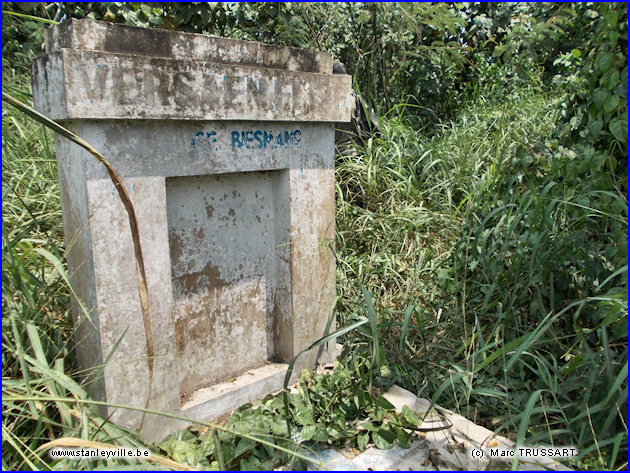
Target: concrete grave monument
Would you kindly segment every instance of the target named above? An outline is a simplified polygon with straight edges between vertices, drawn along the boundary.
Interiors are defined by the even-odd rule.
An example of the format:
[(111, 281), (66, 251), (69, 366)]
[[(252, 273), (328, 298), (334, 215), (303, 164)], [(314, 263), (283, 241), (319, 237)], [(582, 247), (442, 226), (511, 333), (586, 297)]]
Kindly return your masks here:
[[(350, 120), (352, 101), (350, 75), (333, 75), (330, 54), (211, 37), (72, 19), (48, 30), (46, 54), (33, 61), (33, 87), (35, 108), (75, 132), (105, 155), (122, 177), (134, 203), (145, 260), (154, 348), (153, 379), (148, 408), (206, 421), (226, 413), (244, 403), (281, 388), (290, 358), (324, 334), (334, 296), (334, 257), (330, 246), (334, 237), (334, 123)], [(144, 407), (149, 388), (147, 345), (138, 292), (133, 248), (127, 215), (104, 168), (88, 152), (59, 136), (56, 145), (69, 273), (78, 300), (73, 300), (77, 352), (82, 370), (96, 369), (108, 360), (94, 395), (109, 402)], [(141, 431), (156, 440), (187, 424), (163, 416), (147, 415)], [(112, 421), (131, 428), (140, 427), (142, 412), (124, 409), (108, 409)], [(314, 365), (318, 353), (307, 353), (293, 371)], [(318, 352), (323, 362), (333, 357), (332, 348)]]

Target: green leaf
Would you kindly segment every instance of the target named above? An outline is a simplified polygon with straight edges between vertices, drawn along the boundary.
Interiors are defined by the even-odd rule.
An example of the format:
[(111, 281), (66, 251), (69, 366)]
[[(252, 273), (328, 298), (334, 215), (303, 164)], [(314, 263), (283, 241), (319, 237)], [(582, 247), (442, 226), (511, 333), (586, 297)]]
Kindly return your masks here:
[(163, 445), (168, 443), (171, 440), (177, 440), (188, 441), (193, 442), (196, 438), (194, 434), (188, 430), (184, 429), (176, 432), (170, 435), (160, 444), (159, 443), (160, 448), (165, 448)]
[(284, 419), (279, 418), (273, 422), (272, 425), (272, 433), (277, 436), (284, 436), (288, 435), (288, 432), (286, 423)]
[(370, 294), (366, 288), (362, 286), (361, 290), (363, 294), (370, 324), (370, 329), (372, 340), (372, 368), (380, 369), (382, 361), (379, 338), (378, 327), (378, 317), (374, 308)]
[(421, 422), (421, 420), (409, 407), (405, 405), (402, 409), (402, 414), (404, 418), (405, 418), (407, 422), (415, 427), (419, 426)]
[(364, 451), (366, 448), (369, 441), (369, 433), (365, 432), (366, 433), (362, 433), (357, 436), (357, 446), (360, 451)]
[(256, 433), (260, 433), (267, 434), (271, 429), (271, 419), (264, 415), (256, 416), (255, 421), (252, 427), (252, 432)]
[(15, 12), (7, 10), (2, 10), (2, 14), (4, 15), (6, 14), (15, 16), (21, 18), (33, 20), (35, 21), (54, 25), (59, 24), (59, 22), (44, 18), (30, 15), (23, 13)]
[(402, 428), (396, 428), (396, 436), (399, 443), (403, 448), (409, 448), (409, 443), (411, 438), (411, 434), (406, 431)]
[(384, 418), (385, 412), (383, 409), (380, 409), (376, 408), (369, 413), (369, 417), (374, 420), (375, 420), (379, 423), (381, 423), (382, 422)]
[(31, 323), (27, 323), (26, 327), (29, 338), (31, 342), (31, 346), (33, 350), (38, 361), (43, 365), (48, 366), (49, 363), (43, 349), (39, 335), (35, 326)]
[[(264, 451), (269, 457), (273, 456), (274, 452), (275, 452), (275, 443), (273, 439), (269, 439), (271, 444), (262, 444), (261, 446)], [(261, 460), (265, 458), (263, 457), (265, 456), (257, 455)], [(261, 448), (258, 448), (257, 451), (261, 452)]]
[(330, 437), (336, 440), (345, 439), (348, 435), (345, 428), (343, 426), (337, 425), (328, 428), (327, 433), (328, 437)]
[(180, 463), (186, 463), (190, 465), (196, 465), (198, 461), (200, 452), (195, 447), (194, 440), (190, 440), (186, 441), (173, 438), (160, 443), (160, 447), (164, 450), (176, 461)]
[(399, 350), (402, 352), (408, 333), (411, 316), (415, 309), (415, 305), (411, 304), (407, 306), (405, 311), (399, 344)]
[(232, 461), (235, 457), (234, 452), (235, 454), (235, 447), (232, 441), (225, 441), (221, 443), (219, 450), (221, 455), (217, 455), (219, 462), (219, 464), (228, 462)]
[(312, 439), (315, 435), (317, 430), (317, 426), (313, 425), (308, 425), (303, 427), (300, 433), (300, 438), (305, 441), (308, 441)]
[(362, 424), (362, 427), (367, 430), (370, 431), (376, 432), (380, 428), (372, 422), (369, 422)]
[(497, 58), (498, 58), (507, 50), (508, 46), (507, 44), (503, 45), (496, 46), (493, 52), (493, 56)]
[(609, 40), (612, 46), (615, 46), (619, 38), (619, 33), (615, 31), (611, 31), (609, 34)]
[(382, 428), (377, 431), (372, 433), (372, 440), (377, 449), (386, 450), (393, 448), (396, 439), (395, 435), (390, 431)]
[(619, 71), (612, 69), (608, 69), (602, 76), (600, 80), (600, 85), (608, 90), (612, 90), (619, 82)]
[(596, 59), (596, 66), (598, 70), (602, 73), (610, 69), (613, 61), (613, 57), (611, 53), (607, 52), (600, 52)]
[(606, 14), (606, 19), (612, 29), (616, 28), (618, 23), (618, 14), (616, 10), (612, 9), (610, 9)]
[(612, 120), (609, 124), (609, 130), (618, 141), (625, 145), (627, 142), (627, 120)]
[(362, 409), (365, 407), (366, 403), (366, 398), (365, 392), (361, 389), (355, 393), (353, 400), (355, 405), (357, 409)]
[(308, 406), (304, 406), (299, 408), (295, 411), (294, 417), (295, 421), (304, 426), (309, 425), (314, 425), (315, 423), (312, 410)]
[[(324, 443), (328, 441), (329, 436), (328, 431), (325, 426), (321, 425), (317, 425), (316, 431), (313, 437), (312, 437), (315, 441)], [(331, 429), (332, 432), (335, 429)]]
[(603, 120), (600, 118), (590, 118), (587, 126), (589, 131), (591, 135), (595, 140), (599, 138), (603, 125)]
[(261, 464), (259, 460), (253, 454), (247, 457), (240, 460), (240, 471), (258, 471), (262, 470)]
[(255, 447), (256, 443), (250, 439), (245, 438), (241, 438), (236, 446), (234, 454), (234, 457), (237, 457), (248, 451), (254, 447)]
[(383, 396), (379, 396), (376, 401), (376, 406), (387, 410), (395, 410), (395, 406), (384, 397)]
[(607, 97), (609, 97), (609, 93), (605, 90), (600, 88), (597, 88), (593, 93), (593, 102), (599, 110), (603, 109), (603, 104)]
[(508, 393), (495, 389), (480, 387), (481, 388), (476, 388), (472, 391), (475, 395), (479, 396), (496, 397), (494, 398), (507, 399), (508, 397)]
[[(543, 390), (537, 390), (531, 394), (524, 408), (524, 409), (519, 426), (516, 443), (516, 447), (521, 447), (525, 445), (525, 440), (527, 432), (529, 426), (529, 422), (535, 405), (539, 398)], [(518, 463), (518, 458), (515, 458), (512, 464), (513, 469)]]
[(308, 425), (303, 427), (299, 436), (305, 441), (313, 440), (317, 442), (327, 442), (329, 437), (328, 432), (325, 426), (320, 424), (316, 425)]
[(477, 373), (479, 372), (488, 365), (500, 357), (504, 356), (506, 354), (510, 351), (520, 346), (521, 342), (523, 342), (529, 334), (527, 333), (507, 343), (503, 346), (497, 349), (480, 363), (476, 366), (474, 372)]
[(606, 113), (611, 113), (616, 110), (619, 104), (619, 97), (616, 95), (611, 95), (604, 101), (603, 106), (603, 108)]

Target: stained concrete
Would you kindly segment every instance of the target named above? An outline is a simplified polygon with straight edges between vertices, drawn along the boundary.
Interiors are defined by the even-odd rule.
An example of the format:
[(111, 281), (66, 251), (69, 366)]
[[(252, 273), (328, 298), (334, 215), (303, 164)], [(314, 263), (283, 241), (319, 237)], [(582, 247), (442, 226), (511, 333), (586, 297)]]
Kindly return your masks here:
[(166, 197), (175, 312), (174, 317), (176, 349), (183, 362), (179, 374), (181, 393), (191, 393), (211, 382), (218, 382), (262, 365), (269, 360), (286, 360), (291, 331), (290, 304), (286, 295), (290, 293), (290, 247), (288, 193), (288, 171), (266, 171), (187, 177), (168, 178), (166, 182)]
[[(332, 60), (329, 54), (179, 33), (142, 29), (87, 20), (71, 20), (49, 30), (47, 53), (33, 62), (34, 106), (59, 121), (102, 152), (122, 177), (135, 207), (147, 274), (151, 322), (155, 348), (153, 390), (148, 408), (206, 421), (281, 387), (290, 358), (323, 335), (334, 296), (334, 257), (330, 246), (334, 238), (334, 122), (349, 120), (352, 100), (349, 76), (332, 75)], [(73, 299), (78, 359), (83, 370), (97, 369), (112, 354), (96, 386), (95, 395), (110, 402), (144, 407), (149, 385), (146, 339), (138, 294), (133, 249), (127, 215), (103, 167), (83, 149), (58, 136), (56, 143), (69, 274), (77, 297)], [(158, 440), (187, 423), (148, 414), (142, 433)], [(132, 429), (139, 427), (141, 412), (108, 408), (112, 420)], [(294, 375), (316, 363), (316, 352), (299, 359)], [(320, 362), (332, 359), (334, 343), (321, 352)]]
[(289, 71), (309, 72), (321, 74), (330, 74), (333, 68), (332, 57), (328, 53), (310, 50), (305, 50), (283, 46), (266, 45), (249, 41), (229, 40), (198, 34), (186, 34), (160, 29), (142, 29), (131, 26), (84, 19), (70, 19), (57, 27), (46, 30), (46, 52), (56, 51), (62, 49), (75, 49), (122, 54), (129, 54), (182, 60), (201, 61), (211, 61), (216, 63), (248, 65), (264, 68), (283, 69)]
[(332, 60), (327, 53), (297, 50), (203, 36), (111, 25), (91, 20), (70, 20), (55, 28), (47, 36), (51, 41), (49, 53), (36, 59), (32, 65), (34, 102), (39, 110), (54, 120), (77, 119), (110, 119), (229, 120), (277, 120), (323, 122), (343, 122), (353, 106), (353, 99), (350, 95), (351, 79), (350, 75), (332, 75)]

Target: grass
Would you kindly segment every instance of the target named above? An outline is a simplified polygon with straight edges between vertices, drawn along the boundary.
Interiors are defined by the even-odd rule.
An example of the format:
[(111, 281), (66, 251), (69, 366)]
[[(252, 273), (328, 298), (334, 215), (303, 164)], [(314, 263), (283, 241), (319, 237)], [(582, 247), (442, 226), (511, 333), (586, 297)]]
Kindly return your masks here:
[[(302, 392), (286, 401), (269, 397), (254, 409), (247, 405), (227, 424), (252, 429), (291, 452), (291, 443), (284, 443), (288, 429), (275, 421), (290, 417), (296, 429), (306, 427), (313, 446), (350, 441), (363, 449), (370, 441), (387, 445), (393, 434), (385, 429), (375, 393), (396, 383), (509, 436), (521, 444), (576, 445), (580, 450), (578, 468), (620, 468), (627, 464), (627, 201), (624, 192), (603, 177), (606, 164), (584, 150), (563, 148), (555, 139), (560, 97), (535, 87), (519, 87), (503, 95), (476, 98), (431, 138), (407, 125), (403, 113), (381, 119), (382, 133), (337, 160), (337, 249), (338, 319), (348, 325), (366, 315), (370, 322), (345, 335), (345, 351), (333, 377), (303, 377)], [(39, 124), (3, 107), (3, 469), (85, 468), (87, 464), (52, 462), (38, 448), (59, 436), (118, 445), (146, 446), (141, 438), (106, 421), (78, 380), (71, 340), (72, 331), (59, 199), (52, 135)], [(160, 450), (173, 461), (212, 467), (268, 467), (289, 459), (273, 447), (208, 426), (170, 437)], [(24, 101), (29, 99), (27, 78), (3, 67), (4, 88)], [(343, 428), (330, 406), (339, 406), (347, 423), (369, 415), (377, 427), (373, 438), (353, 428)], [(343, 402), (355, 394), (362, 399), (356, 410)], [(90, 466), (111, 467), (125, 463), (109, 460)]]
[[(561, 147), (555, 138), (562, 93), (549, 94), (537, 87), (521, 87), (496, 97), (479, 97), (431, 139), (406, 126), (401, 116), (384, 121), (381, 137), (364, 143), (355, 155), (342, 157), (338, 163), (339, 290), (342, 294), (340, 314), (359, 312), (361, 298), (356, 286), (363, 285), (372, 293), (391, 375), (389, 380), (460, 412), (475, 421), (505, 433), (521, 444), (577, 445), (581, 450), (576, 466), (608, 468), (625, 465), (627, 434), (627, 267), (626, 263), (627, 201), (623, 188), (598, 186), (604, 166), (585, 153)], [(582, 158), (580, 172), (570, 172), (576, 158)]]

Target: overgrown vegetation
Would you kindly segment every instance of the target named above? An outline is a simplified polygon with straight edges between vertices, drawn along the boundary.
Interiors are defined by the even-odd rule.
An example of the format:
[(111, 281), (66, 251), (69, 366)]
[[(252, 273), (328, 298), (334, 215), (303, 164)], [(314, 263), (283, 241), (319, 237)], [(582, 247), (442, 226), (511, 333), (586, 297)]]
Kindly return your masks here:
[[(396, 383), (525, 444), (576, 445), (581, 452), (575, 466), (586, 469), (627, 467), (627, 12), (625, 4), (407, 4), (55, 3), (25, 6), (4, 3), (5, 10), (57, 20), (72, 15), (328, 50), (357, 77), (357, 86), (379, 111), (381, 132), (337, 159), (337, 199), (338, 318), (343, 326), (366, 314), (373, 321), (346, 335), (344, 352), (332, 375), (304, 375), (287, 412), (280, 398), (268, 397), (255, 406), (243, 406), (223, 427), (265, 439), (266, 445), (210, 425), (174, 435), (156, 451), (184, 464), (215, 468), (267, 468), (301, 460), (294, 442), (288, 438), (285, 419), (302, 432), (303, 448), (337, 445), (390, 447), (394, 440), (407, 441), (400, 425), (411, 426), (416, 419), (394, 415), (375, 390)], [(65, 436), (121, 445), (144, 445), (136, 436), (108, 423), (89, 400), (89, 387), (78, 384), (70, 339), (69, 288), (64, 271), (62, 233), (52, 135), (40, 126), (3, 105), (3, 469), (115, 466), (111, 460), (95, 464), (53, 462), (37, 448), (52, 439)], [(3, 14), (3, 90), (29, 100), (28, 60), (41, 49), (41, 23), (23, 16)]]

